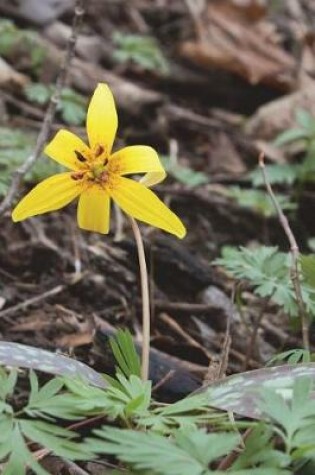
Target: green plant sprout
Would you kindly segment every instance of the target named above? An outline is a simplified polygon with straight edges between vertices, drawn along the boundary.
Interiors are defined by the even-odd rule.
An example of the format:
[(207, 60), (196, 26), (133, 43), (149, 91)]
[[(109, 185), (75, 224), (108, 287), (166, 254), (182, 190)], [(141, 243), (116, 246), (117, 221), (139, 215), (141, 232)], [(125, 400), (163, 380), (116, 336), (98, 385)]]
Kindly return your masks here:
[(205, 173), (196, 171), (188, 167), (185, 167), (176, 162), (172, 157), (164, 155), (165, 156), (161, 156), (161, 161), (165, 169), (172, 177), (178, 181), (178, 182), (193, 188), (202, 185), (206, 184), (210, 181)]
[[(315, 406), (313, 384), (315, 380), (315, 367), (311, 363), (267, 368), (229, 377), (208, 386), (198, 393), (172, 404), (160, 404), (152, 398), (150, 382), (141, 380), (133, 371), (139, 372), (139, 362), (132, 338), (128, 331), (119, 330), (111, 342), (117, 365), (116, 378), (105, 376), (107, 384), (101, 387), (88, 381), (82, 372), (81, 376), (58, 376), (41, 386), (34, 371), (28, 374), (29, 388), (29, 397), (15, 398), (18, 393), (18, 372), (12, 368), (10, 372), (0, 369), (0, 458), (4, 475), (25, 475), (28, 466), (37, 475), (49, 475), (37, 460), (31, 442), (37, 444), (46, 450), (67, 460), (88, 461), (106, 455), (114, 456), (121, 466), (114, 473), (165, 475), (195, 474), (200, 475), (221, 474), (227, 472), (234, 475), (288, 475), (301, 467), (314, 467), (315, 445), (313, 439), (315, 427)], [(235, 424), (248, 429), (248, 437), (242, 439), (225, 411), (231, 408), (237, 413), (251, 417), (254, 410), (254, 420)], [(23, 345), (17, 345), (19, 360), (14, 360), (15, 346), (11, 343), (11, 365), (21, 361)], [(34, 355), (38, 350), (37, 364), (44, 363), (42, 351), (33, 348)], [(51, 355), (55, 358), (61, 358), (60, 368), (67, 365), (65, 356)], [(90, 432), (84, 439), (78, 429), (83, 427)], [(229, 455), (234, 449), (237, 455), (228, 465)], [(101, 428), (93, 429), (95, 420), (101, 420)], [(59, 420), (70, 423), (69, 427), (59, 427)], [(279, 437), (284, 446), (284, 451), (280, 449)]]
[[(86, 111), (86, 101), (84, 97), (70, 88), (62, 88), (60, 100), (57, 108), (64, 122), (70, 125), (81, 125), (84, 123)], [(32, 83), (25, 86), (24, 93), (29, 101), (43, 105), (47, 105), (53, 93), (54, 88), (52, 86), (48, 86), (41, 83)]]
[(123, 34), (119, 32), (115, 32), (112, 38), (116, 48), (114, 49), (113, 57), (117, 62), (126, 63), (131, 61), (142, 68), (159, 72), (164, 75), (169, 73), (169, 66), (157, 42), (153, 37), (136, 34)]
[[(240, 206), (251, 209), (266, 218), (277, 215), (270, 197), (265, 192), (260, 190), (250, 189), (252, 190), (245, 189), (235, 186), (228, 188), (228, 195), (235, 199)], [(282, 209), (287, 210), (293, 210), (297, 207), (294, 203), (290, 202), (287, 196), (281, 194), (277, 194), (277, 198)]]
[[(252, 249), (241, 247), (239, 249), (231, 247), (225, 247), (222, 251), (222, 257), (215, 260), (213, 264), (222, 266), (237, 279), (245, 280), (249, 282), (255, 292), (259, 297), (268, 298), (281, 307), (292, 317), (298, 317), (298, 311), (294, 291), (290, 276), (290, 255), (279, 251), (277, 247), (272, 247), (261, 246)], [(312, 318), (315, 314), (315, 294), (314, 289), (305, 278), (302, 285), (303, 299)]]
[(47, 53), (45, 47), (41, 43), (38, 33), (33, 31), (20, 29), (11, 21), (2, 19), (0, 22), (0, 55), (5, 57), (13, 52), (18, 45), (22, 45), (23, 49), (29, 52), (30, 63), (30, 67), (35, 74), (38, 74), (42, 67)]
[[(24, 163), (25, 157), (30, 155), (34, 147), (36, 140), (35, 134), (17, 129), (16, 131), (5, 127), (0, 127), (0, 196), (5, 196), (11, 181), (11, 177), (14, 170)], [(24, 179), (25, 183), (32, 183), (40, 181), (55, 173), (61, 172), (65, 169), (60, 165), (51, 161), (45, 160), (39, 160), (31, 170), (26, 175)]]
[[(278, 164), (266, 166), (266, 171), (268, 175), (269, 182), (272, 184), (277, 184), (290, 185), (296, 182), (302, 183), (310, 181), (313, 182), (315, 178), (315, 119), (310, 113), (302, 109), (298, 109), (295, 115), (297, 126), (283, 132), (274, 140), (273, 144), (278, 147), (283, 147), (292, 144), (297, 144), (305, 153), (301, 163), (297, 164)], [(259, 186), (263, 185), (263, 179), (259, 170), (255, 170), (249, 174), (254, 186)]]

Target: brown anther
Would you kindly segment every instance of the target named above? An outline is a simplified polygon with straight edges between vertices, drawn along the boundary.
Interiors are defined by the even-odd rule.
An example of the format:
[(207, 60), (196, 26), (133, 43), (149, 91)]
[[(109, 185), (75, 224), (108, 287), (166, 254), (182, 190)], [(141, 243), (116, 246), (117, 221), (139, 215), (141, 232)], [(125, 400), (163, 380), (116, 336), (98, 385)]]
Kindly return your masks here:
[(100, 178), (99, 176), (101, 182), (107, 182), (108, 178), (108, 173), (107, 171), (103, 171), (100, 176)]
[(84, 162), (88, 161), (87, 160), (83, 155), (81, 152), (77, 151), (75, 151), (75, 154), (78, 160), (83, 163)]
[(76, 181), (82, 179), (84, 175), (84, 173), (80, 172), (76, 172), (71, 174), (71, 178)]
[(95, 157), (99, 157), (104, 151), (104, 147), (98, 144), (95, 148)]
[(105, 167), (108, 163), (108, 158), (105, 158), (103, 162), (103, 164)]

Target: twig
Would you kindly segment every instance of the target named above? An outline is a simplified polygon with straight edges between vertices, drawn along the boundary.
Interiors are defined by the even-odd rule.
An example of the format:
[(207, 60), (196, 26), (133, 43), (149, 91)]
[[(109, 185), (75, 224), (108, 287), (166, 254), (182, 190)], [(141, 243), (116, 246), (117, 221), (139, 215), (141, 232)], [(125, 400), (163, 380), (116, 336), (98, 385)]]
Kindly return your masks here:
[(255, 320), (254, 325), (254, 327), (250, 336), (245, 355), (242, 371), (246, 371), (248, 367), (248, 363), (252, 355), (253, 355), (257, 337), (259, 328), (260, 328), (262, 320), (264, 316), (267, 306), (269, 302), (269, 299), (264, 299), (264, 300), (258, 315)]
[(309, 338), (309, 321), (305, 305), (303, 299), (299, 271), (299, 249), (294, 235), (289, 224), (288, 220), (284, 214), (280, 206), (269, 182), (265, 167), (263, 151), (259, 156), (259, 165), (261, 169), (264, 182), (267, 191), (272, 201), (278, 216), (279, 221), (286, 235), (290, 245), (292, 263), (290, 275), (295, 293), (298, 310), (301, 321), (303, 344), (305, 350), (309, 351), (310, 347)]
[(169, 370), (162, 379), (155, 384), (152, 388), (152, 392), (154, 392), (158, 389), (164, 385), (173, 377), (176, 372), (173, 368), (172, 370)]
[(4, 214), (10, 207), (18, 191), (24, 176), (32, 167), (37, 160), (41, 155), (45, 144), (49, 135), (59, 101), (62, 90), (65, 84), (70, 63), (74, 55), (76, 42), (78, 35), (82, 17), (84, 13), (83, 5), (85, 0), (76, 0), (76, 4), (75, 8), (71, 34), (68, 40), (65, 56), (56, 81), (55, 90), (50, 100), (33, 152), (20, 167), (16, 169), (12, 176), (12, 181), (9, 189), (5, 197), (0, 206), (0, 216)]
[(36, 304), (41, 301), (45, 300), (47, 298), (58, 294), (62, 292), (66, 287), (65, 285), (59, 285), (37, 296), (31, 298), (11, 307), (7, 308), (0, 312), (0, 320), (8, 317), (14, 314), (18, 311), (20, 310), (24, 310), (30, 306)]
[[(225, 471), (230, 468), (233, 463), (238, 457), (240, 453), (240, 449), (235, 449), (226, 456), (220, 463), (217, 468), (217, 470)], [(245, 442), (249, 436), (252, 432), (252, 428), (248, 428), (244, 433), (242, 436), (242, 441), (243, 447)]]
[(143, 242), (137, 222), (131, 217), (130, 218), (131, 224), (137, 246), (139, 263), (141, 284), (142, 306), (142, 355), (141, 376), (144, 381), (148, 379), (149, 371), (150, 336), (150, 299), (148, 277), (146, 261)]
[(62, 458), (62, 460), (71, 472), (73, 475), (89, 475), (89, 473), (85, 470), (80, 467), (74, 462), (65, 458)]
[(166, 324), (174, 331), (184, 339), (187, 343), (193, 347), (197, 348), (204, 353), (206, 357), (210, 360), (214, 359), (213, 358), (213, 355), (196, 340), (192, 337), (173, 319), (167, 314), (163, 312), (159, 316), (160, 320), (161, 320)]

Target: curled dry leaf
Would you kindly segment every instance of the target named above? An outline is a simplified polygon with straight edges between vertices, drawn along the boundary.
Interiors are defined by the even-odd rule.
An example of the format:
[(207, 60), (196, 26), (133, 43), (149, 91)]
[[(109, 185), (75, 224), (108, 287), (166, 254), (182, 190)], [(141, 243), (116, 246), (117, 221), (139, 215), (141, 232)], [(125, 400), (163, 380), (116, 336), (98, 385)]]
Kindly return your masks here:
[(199, 40), (182, 43), (181, 50), (181, 55), (200, 66), (208, 69), (219, 68), (236, 74), (244, 78), (251, 84), (263, 83), (281, 90), (288, 90), (294, 78), (295, 61), (279, 44), (279, 37), (273, 26), (265, 20), (261, 19), (265, 12), (264, 6), (257, 2), (251, 1), (239, 3), (232, 0), (226, 0), (219, 2), (210, 2), (205, 13), (198, 21)]

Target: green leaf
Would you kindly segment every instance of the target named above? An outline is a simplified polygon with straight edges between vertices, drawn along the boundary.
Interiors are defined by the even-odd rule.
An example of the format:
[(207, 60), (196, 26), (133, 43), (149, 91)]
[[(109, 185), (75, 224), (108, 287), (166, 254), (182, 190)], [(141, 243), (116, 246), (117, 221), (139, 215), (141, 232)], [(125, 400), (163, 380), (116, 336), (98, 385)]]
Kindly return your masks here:
[(30, 83), (25, 86), (24, 91), (26, 98), (32, 102), (37, 103), (42, 105), (47, 104), (50, 99), (51, 96), (53, 91), (53, 87), (45, 85), (41, 83)]
[[(246, 208), (249, 208), (266, 217), (268, 217), (276, 215), (276, 211), (273, 203), (269, 195), (265, 192), (258, 190), (251, 190), (243, 189), (239, 187), (229, 187), (228, 194), (238, 202), (238, 204)], [(277, 199), (280, 205), (283, 210), (291, 210), (296, 208), (296, 205), (294, 203), (290, 202), (288, 197), (284, 195), (277, 194)]]
[(0, 398), (4, 401), (5, 401), (7, 397), (13, 394), (17, 380), (18, 373), (16, 369), (11, 370), (8, 375), (3, 369), (2, 371), (0, 367)]
[[(65, 122), (71, 125), (80, 125), (84, 123), (86, 112), (86, 101), (84, 97), (70, 88), (65, 88), (61, 90), (60, 100), (58, 106), (58, 111), (60, 111), (62, 117)], [(41, 83), (32, 83), (25, 86), (24, 92), (27, 98), (32, 102), (43, 104), (47, 104), (51, 97), (54, 91), (54, 88)]]
[(310, 352), (304, 349), (298, 349), (300, 348), (296, 349), (293, 349), (277, 354), (269, 360), (267, 365), (270, 366), (276, 363), (278, 364), (285, 361), (289, 364), (306, 363), (312, 362), (311, 361), (311, 356)]
[(61, 93), (61, 102), (60, 106), (62, 118), (67, 124), (74, 125), (78, 126), (83, 124), (85, 120), (86, 112), (86, 101), (84, 97), (76, 92), (70, 88), (64, 88)]
[[(232, 467), (232, 471), (237, 470), (255, 467), (272, 468), (284, 468), (290, 465), (291, 460), (290, 456), (274, 448), (275, 443), (273, 435), (273, 430), (265, 424), (258, 424), (252, 431), (245, 441), (245, 448), (233, 464)], [(281, 471), (280, 473), (286, 473)]]
[(132, 375), (141, 376), (141, 368), (140, 359), (136, 349), (134, 343), (132, 336), (128, 329), (118, 329), (114, 337), (110, 337), (109, 342), (113, 353), (115, 358), (118, 365), (118, 370), (122, 372), (127, 378)]
[(205, 394), (196, 394), (176, 402), (167, 406), (159, 407), (150, 411), (148, 414), (141, 415), (138, 420), (138, 424), (160, 433), (167, 434), (172, 432), (176, 429), (194, 430), (199, 425), (213, 424), (221, 422), (225, 419), (225, 415), (221, 412), (215, 410), (209, 406), (208, 399)]
[(26, 471), (26, 466), (29, 465), (32, 470), (38, 475), (49, 475), (47, 471), (43, 469), (33, 457), (29, 451), (22, 434), (21, 435), (20, 427), (18, 423), (16, 423), (13, 429), (8, 438), (10, 447), (10, 455), (3, 471), (3, 475), (25, 475)]
[[(298, 317), (298, 311), (296, 303), (296, 298), (292, 283), (290, 272), (291, 266), (291, 258), (290, 254), (279, 252), (277, 247), (269, 247), (261, 246), (254, 249), (249, 249), (242, 247), (238, 249), (230, 247), (223, 248), (222, 257), (214, 262), (214, 265), (221, 265), (236, 278), (248, 280), (253, 287), (256, 294), (262, 297), (270, 297), (277, 304), (283, 307), (288, 314), (293, 317)], [(313, 290), (307, 283), (302, 281), (301, 286), (303, 300), (310, 316), (315, 316), (315, 294)]]
[(126, 62), (131, 61), (147, 70), (154, 70), (163, 74), (168, 74), (169, 70), (169, 66), (156, 40), (152, 37), (144, 35), (132, 34), (124, 34), (117, 32), (115, 32), (112, 38), (116, 48), (112, 57), (118, 62)]
[(296, 118), (296, 122), (303, 128), (311, 134), (315, 135), (315, 120), (313, 116), (306, 110), (302, 109), (298, 109), (296, 112), (295, 116)]
[(176, 164), (169, 156), (162, 156), (161, 159), (163, 165), (166, 171), (171, 175), (178, 181), (183, 184), (192, 187), (196, 187), (209, 182), (209, 180), (206, 174), (201, 172), (198, 172), (190, 168), (182, 166), (176, 162)]
[(174, 438), (163, 437), (156, 434), (139, 432), (132, 430), (122, 430), (108, 427), (93, 431), (99, 439), (89, 439), (89, 448), (97, 453), (116, 455), (119, 460), (130, 463), (136, 470), (149, 470), (151, 474), (170, 475), (200, 475), (208, 473), (208, 467), (211, 462), (228, 453), (241, 441), (238, 435), (228, 433), (208, 434), (202, 430), (189, 432), (183, 431), (176, 431)]
[(53, 451), (57, 455), (73, 460), (84, 460), (91, 459), (93, 455), (83, 444), (77, 441), (72, 441), (69, 439), (76, 437), (76, 433), (49, 423), (37, 420), (36, 421), (26, 420), (20, 420), (19, 424), (24, 435), (29, 439)]
[(279, 147), (283, 145), (301, 140), (306, 140), (310, 137), (309, 136), (306, 130), (299, 128), (294, 128), (287, 130), (278, 135), (276, 139), (274, 140), (273, 144)]
[(12, 54), (16, 54), (16, 50), (23, 49), (24, 68), (29, 69), (35, 75), (39, 73), (47, 53), (39, 34), (31, 30), (21, 29), (16, 26), (13, 22), (2, 19), (0, 22), (0, 55), (12, 61)]
[(315, 290), (315, 254), (312, 254), (308, 255), (304, 255), (300, 256), (300, 260), (302, 272), (304, 278), (306, 282), (311, 288)]
[(278, 304), (282, 306), (291, 315), (297, 315), (297, 307), (290, 277), (290, 255), (278, 251), (278, 247), (268, 247), (262, 246), (255, 249), (249, 249), (242, 247), (239, 249), (228, 247), (223, 249), (222, 258), (215, 260), (213, 264), (222, 266), (235, 277), (239, 279), (246, 279), (253, 285), (255, 293), (263, 297), (270, 297)]
[(288, 392), (271, 391), (266, 389), (262, 392), (262, 401), (260, 407), (269, 418), (279, 426), (277, 433), (283, 440), (286, 446), (286, 452), (290, 453), (297, 450), (301, 451), (314, 443), (315, 419), (314, 380), (306, 376), (296, 377), (290, 393)]
[[(296, 164), (276, 164), (272, 165), (266, 165), (265, 169), (268, 179), (269, 183), (272, 185), (278, 184), (291, 185), (297, 180), (300, 168), (300, 165)], [(252, 182), (252, 185), (255, 187), (264, 186), (264, 179), (260, 168), (257, 168), (249, 174), (249, 177)]]

